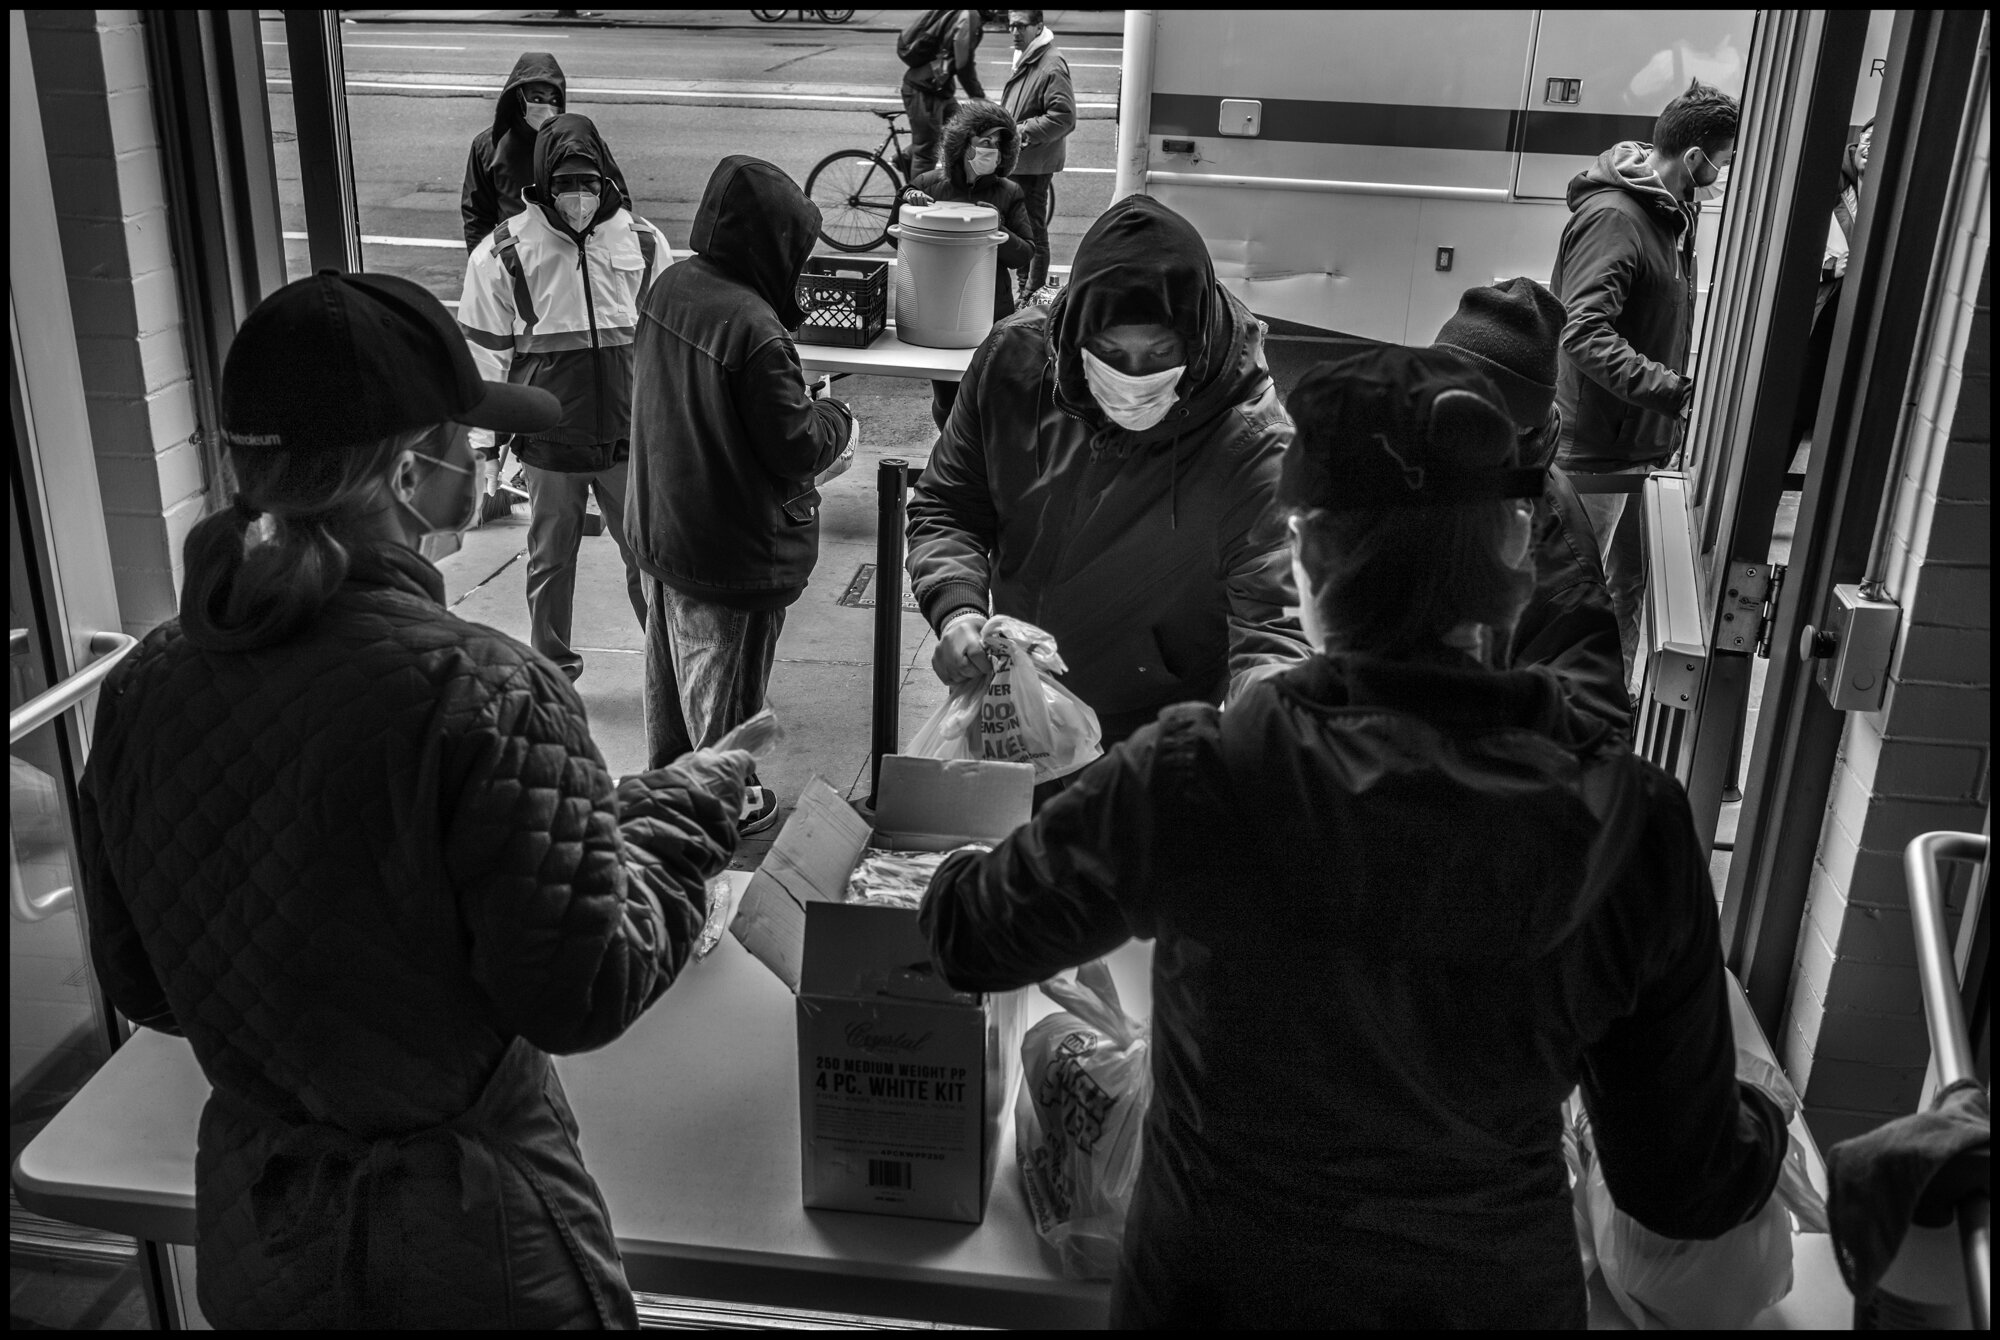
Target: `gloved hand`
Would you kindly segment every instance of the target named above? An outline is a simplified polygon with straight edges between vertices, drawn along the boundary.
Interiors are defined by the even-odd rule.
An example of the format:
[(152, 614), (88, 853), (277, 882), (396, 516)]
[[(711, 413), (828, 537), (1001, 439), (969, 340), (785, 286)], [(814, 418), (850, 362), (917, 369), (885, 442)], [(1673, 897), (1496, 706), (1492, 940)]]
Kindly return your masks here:
[(706, 748), (693, 751), (676, 760), (673, 765), (694, 785), (715, 798), (733, 818), (743, 807), (745, 785), (755, 769), (755, 760), (747, 750)]
[(985, 650), (981, 636), (986, 616), (967, 608), (954, 614), (941, 632), (933, 657), (933, 669), (943, 683), (953, 685), (991, 675), (993, 671), (992, 663)]

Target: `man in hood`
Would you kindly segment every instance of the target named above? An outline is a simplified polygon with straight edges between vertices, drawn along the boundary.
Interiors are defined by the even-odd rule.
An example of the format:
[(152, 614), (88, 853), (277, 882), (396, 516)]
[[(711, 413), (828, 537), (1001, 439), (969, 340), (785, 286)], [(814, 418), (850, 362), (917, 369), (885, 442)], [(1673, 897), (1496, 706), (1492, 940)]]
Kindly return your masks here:
[[(465, 243), (470, 253), (500, 221), (522, 211), (524, 190), (534, 179), (534, 145), (539, 132), (550, 119), (566, 111), (566, 83), (563, 71), (551, 53), (524, 53), (517, 61), (496, 103), (493, 123), (473, 139), (464, 176), (461, 211)], [(607, 156), (605, 172), (617, 189), (623, 205), (630, 207), (632, 202), (621, 171)]]
[[(1572, 180), (1566, 193), (1571, 216), (1563, 232), (1550, 286), (1567, 310), (1556, 399), (1563, 417), (1558, 462), (1578, 477), (1626, 475), (1629, 479), (1595, 481), (1636, 490), (1644, 475), (1670, 457), (1680, 442), (1695, 383), (1687, 371), (1694, 323), (1698, 202), (1720, 192), (1722, 174), (1734, 160), (1739, 112), (1737, 99), (1697, 81), (1663, 110), (1656, 122), (1653, 145), (1622, 141)], [(1629, 681), (1635, 657), (1645, 582), (1644, 557), (1636, 524), (1624, 524), (1630, 492), (1581, 490), (1604, 559)]]
[[(595, 491), (604, 523), (625, 560), (628, 596), (641, 627), (648, 619), (641, 574), (624, 532), (633, 380), (633, 333), (644, 292), (674, 259), (665, 238), (652, 224), (629, 213), (610, 174), (611, 156), (590, 119), (569, 113), (551, 118), (537, 136), (525, 209), (497, 225), (472, 251), (459, 310), (460, 325), (485, 377), (545, 388), (562, 403), (562, 419), (544, 433), (514, 435), (510, 445), (523, 466), (531, 510), (526, 577), (532, 644), (574, 680), (582, 673), (582, 658), (570, 644), (576, 564), (590, 494)], [(473, 438), (488, 489), (497, 474), (496, 445), (488, 433)]]
[(1097, 712), (1107, 745), (1124, 738), (1173, 702), (1230, 700), (1258, 676), (1302, 660), (1307, 650), (1298, 622), (1284, 608), (1296, 603), (1274, 505), (1280, 461), (1292, 430), (1262, 356), (1262, 326), (1216, 279), (1204, 242), (1187, 220), (1148, 196), (1117, 201), (1092, 227), (1077, 251), (1071, 283), (1050, 309), (1027, 308), (996, 326), (979, 348), (909, 507), (909, 568), (913, 591), (940, 640), (933, 667), (947, 684), (987, 672), (979, 625), (991, 613), (1014, 616), (1050, 631), (1070, 669), (1064, 683)]
[(1764, 1209), (1787, 1153), (1786, 1115), (1768, 1094), (1737, 1081), (1728, 990), (1704, 851), (1679, 784), (1571, 704), (1547, 669), (1505, 669), (1492, 659), (1530, 592), (1528, 499), (1542, 488), (1492, 385), (1450, 351), (1383, 347), (1313, 370), (1289, 397), (1298, 430), (1282, 467), (1288, 550), (1315, 655), (1255, 684), (1227, 709), (1181, 703), (1107, 753), (993, 850), (953, 852), (932, 878), (919, 918), (943, 978), (962, 991), (1020, 988), (1109, 953), (1131, 937), (1152, 938), (1152, 1095), (1110, 1312), (1113, 1327), (1344, 1329), (1578, 1328), (1588, 1304), (1561, 1149), (1562, 1103), (1580, 1084), (1606, 1181), (1619, 1207), (1651, 1231), (1677, 1238), (1716, 1238)]
[[(697, 741), (713, 741), (761, 709), (786, 609), (800, 597), (817, 560), (820, 498), (814, 479), (834, 464), (855, 435), (855, 421), (845, 404), (809, 393), (790, 333), (802, 323), (796, 284), (818, 237), (820, 212), (784, 172), (761, 159), (731, 154), (712, 173), (693, 222), (691, 259), (669, 270), (643, 303), (637, 338), (638, 379), (634, 398), (632, 476), (625, 529), (647, 578), (646, 723), (649, 757), (676, 759)], [(753, 778), (742, 831), (756, 832), (776, 822), (776, 798)]]

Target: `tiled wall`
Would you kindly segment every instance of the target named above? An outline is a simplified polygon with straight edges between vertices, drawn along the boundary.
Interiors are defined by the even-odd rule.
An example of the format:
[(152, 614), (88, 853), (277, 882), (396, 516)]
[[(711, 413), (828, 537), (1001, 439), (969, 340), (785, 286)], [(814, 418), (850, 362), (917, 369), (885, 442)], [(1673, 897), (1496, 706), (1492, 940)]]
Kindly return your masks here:
[[(1990, 127), (1982, 125), (1950, 246), (1944, 298), (1936, 317), (1896, 499), (1886, 574), (1888, 591), (1904, 612), (1884, 708), (1848, 717), (1800, 942), (1781, 1052), (1805, 1099), (1809, 1123), (1822, 1147), (1916, 1109), (1930, 1057), (1920, 998), (1902, 858), (1906, 842), (1929, 830), (1984, 831), (1990, 799)], [(1969, 880), (1963, 871), (1949, 883), (1953, 932)]]
[(141, 634), (175, 613), (184, 536), (207, 509), (205, 469), (200, 449), (190, 440), (197, 422), (168, 229), (159, 136), (153, 113), (139, 11), (31, 10), (26, 15), (92, 434), (122, 617), (126, 631)]

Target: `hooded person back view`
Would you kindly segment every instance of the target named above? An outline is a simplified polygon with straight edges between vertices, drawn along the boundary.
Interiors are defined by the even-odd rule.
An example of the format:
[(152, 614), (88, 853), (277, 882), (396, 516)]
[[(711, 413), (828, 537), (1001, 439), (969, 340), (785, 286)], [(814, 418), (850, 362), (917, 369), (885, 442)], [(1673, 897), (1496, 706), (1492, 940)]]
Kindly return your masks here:
[[(665, 273), (642, 305), (637, 335), (631, 471), (625, 531), (647, 579), (646, 723), (649, 755), (673, 759), (699, 740), (714, 740), (761, 709), (785, 610), (801, 596), (817, 559), (819, 528), (817, 476), (834, 464), (854, 436), (854, 417), (843, 403), (810, 395), (790, 334), (803, 319), (795, 297), (796, 282), (817, 240), (820, 212), (782, 170), (753, 156), (731, 155), (716, 165), (697, 210), (689, 243), (696, 255)], [(743, 824), (752, 833), (776, 821), (775, 798), (755, 784)]]
[[(474, 137), (469, 151), (462, 190), (461, 209), (463, 231), (468, 253), (501, 222), (524, 209), (524, 191), (534, 180), (534, 147), (539, 130), (548, 120), (566, 111), (566, 80), (560, 65), (550, 53), (528, 52), (519, 57), (496, 102), (493, 123)], [(617, 186), (623, 205), (633, 204), (620, 168), (607, 156), (602, 171)]]

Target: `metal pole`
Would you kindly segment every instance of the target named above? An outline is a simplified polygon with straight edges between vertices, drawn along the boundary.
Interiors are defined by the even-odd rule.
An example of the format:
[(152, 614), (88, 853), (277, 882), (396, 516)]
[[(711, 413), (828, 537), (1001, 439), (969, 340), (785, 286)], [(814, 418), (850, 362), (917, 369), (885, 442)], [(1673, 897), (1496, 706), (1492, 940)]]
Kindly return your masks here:
[(905, 458), (883, 458), (878, 465), (878, 526), (875, 589), (870, 809), (877, 803), (881, 758), (898, 749), (901, 660), (901, 616), (906, 502), (909, 466)]
[(1149, 162), (1149, 133), (1154, 59), (1154, 32), (1158, 12), (1151, 10), (1128, 10), (1124, 12), (1123, 53), (1116, 133), (1116, 150), (1113, 201), (1145, 191)]

